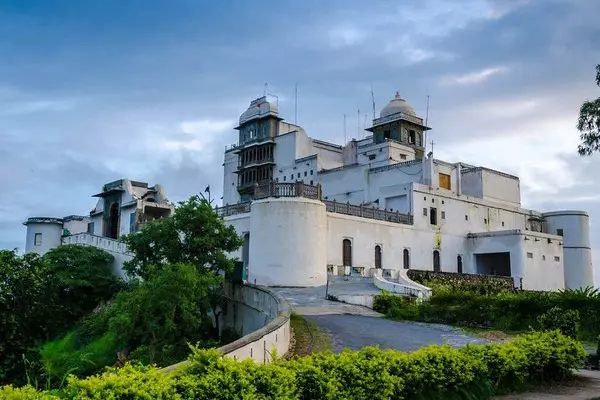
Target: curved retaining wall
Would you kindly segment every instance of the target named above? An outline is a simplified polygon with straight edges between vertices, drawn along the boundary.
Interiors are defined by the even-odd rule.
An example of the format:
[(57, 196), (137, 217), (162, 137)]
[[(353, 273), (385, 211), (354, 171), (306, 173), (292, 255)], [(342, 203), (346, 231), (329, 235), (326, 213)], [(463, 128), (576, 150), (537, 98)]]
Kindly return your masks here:
[[(290, 319), (291, 309), (286, 300), (278, 294), (263, 287), (251, 285), (241, 285), (226, 283), (224, 289), (228, 304), (223, 313), (223, 321), (225, 326), (234, 328), (245, 336), (233, 342), (218, 348), (224, 356), (240, 360), (250, 358), (259, 363), (267, 363), (273, 360), (275, 352), (278, 358), (284, 356), (289, 350), (291, 335)], [(181, 366), (185, 365), (187, 360), (162, 369), (166, 372), (170, 372)]]

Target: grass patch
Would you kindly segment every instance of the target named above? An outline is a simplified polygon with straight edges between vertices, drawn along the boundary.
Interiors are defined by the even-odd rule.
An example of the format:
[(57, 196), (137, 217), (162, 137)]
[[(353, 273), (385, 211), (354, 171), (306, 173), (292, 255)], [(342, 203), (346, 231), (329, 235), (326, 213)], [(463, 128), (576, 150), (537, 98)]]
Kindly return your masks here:
[(291, 327), (294, 332), (296, 343), (294, 353), (294, 355), (301, 356), (305, 356), (312, 353), (328, 351), (332, 350), (332, 343), (331, 336), (321, 330), (312, 322), (293, 312), (290, 319)]

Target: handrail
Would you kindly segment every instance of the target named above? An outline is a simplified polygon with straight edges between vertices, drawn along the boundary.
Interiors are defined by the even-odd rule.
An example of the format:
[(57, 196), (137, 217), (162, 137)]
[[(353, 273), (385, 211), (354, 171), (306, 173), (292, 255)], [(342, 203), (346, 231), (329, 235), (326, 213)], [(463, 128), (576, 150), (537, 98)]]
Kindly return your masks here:
[(424, 298), (428, 299), (432, 294), (432, 289), (426, 286), (414, 281), (408, 277), (408, 269), (400, 269), (398, 276), (398, 282), (401, 284), (414, 287), (420, 290), (424, 293)]
[(383, 210), (373, 207), (367, 207), (360, 205), (353, 205), (348, 202), (346, 203), (328, 200), (322, 200), (326, 205), (328, 212), (332, 212), (385, 221), (410, 225), (413, 225), (413, 216), (410, 214), (406, 214), (395, 211)]
[(382, 277), (380, 271), (377, 271), (377, 273), (373, 274), (373, 282), (376, 287), (382, 290), (388, 291), (392, 293), (400, 294), (406, 296), (415, 297), (421, 300), (425, 300), (429, 298), (430, 294), (429, 294), (420, 288), (415, 287), (389, 281)]

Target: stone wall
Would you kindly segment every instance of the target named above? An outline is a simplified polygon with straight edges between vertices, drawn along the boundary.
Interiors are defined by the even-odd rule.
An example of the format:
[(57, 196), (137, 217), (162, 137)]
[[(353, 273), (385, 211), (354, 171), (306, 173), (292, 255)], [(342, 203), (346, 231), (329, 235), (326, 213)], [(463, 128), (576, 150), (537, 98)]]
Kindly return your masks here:
[[(240, 339), (219, 348), (224, 356), (240, 360), (251, 358), (256, 362), (261, 363), (271, 362), (276, 354), (278, 358), (287, 354), (290, 344), (291, 334), (290, 319), (291, 309), (286, 300), (277, 293), (270, 291), (266, 288), (252, 285), (242, 285), (226, 283), (224, 288), (225, 296), (228, 300), (226, 308), (223, 312), (223, 325), (234, 329), (243, 335)], [(188, 362), (184, 361), (162, 369), (166, 372), (172, 371)]]

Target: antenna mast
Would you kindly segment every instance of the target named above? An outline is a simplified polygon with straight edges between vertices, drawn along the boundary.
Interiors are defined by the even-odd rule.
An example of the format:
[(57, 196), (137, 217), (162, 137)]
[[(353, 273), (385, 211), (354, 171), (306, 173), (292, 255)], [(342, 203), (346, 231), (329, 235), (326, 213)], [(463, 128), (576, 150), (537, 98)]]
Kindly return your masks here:
[(357, 139), (360, 139), (360, 109), (357, 109)]
[(297, 124), (297, 112), (298, 94), (298, 86), (296, 81), (295, 86), (295, 117), (294, 124), (298, 125)]
[(376, 111), (375, 100), (374, 95), (373, 86), (371, 83), (371, 95), (372, 99), (373, 117), (373, 121), (376, 117)]
[(344, 144), (345, 146), (347, 142), (346, 127), (346, 114), (344, 113), (343, 117), (344, 139)]
[[(428, 120), (430, 103), (430, 96), (431, 95), (427, 94), (427, 101), (426, 112), (425, 125), (427, 128), (428, 124)], [(423, 141), (425, 145), (425, 154), (427, 154), (426, 148), (427, 146), (426, 135), (427, 137), (427, 130), (425, 129), (423, 133), (424, 137), (423, 136)], [(433, 140), (432, 142), (432, 152), (433, 150)]]

